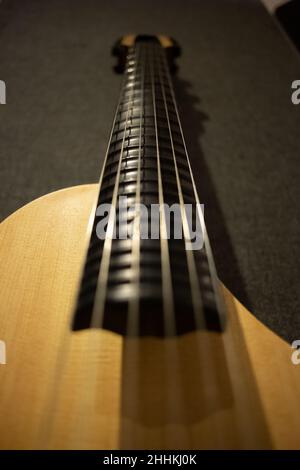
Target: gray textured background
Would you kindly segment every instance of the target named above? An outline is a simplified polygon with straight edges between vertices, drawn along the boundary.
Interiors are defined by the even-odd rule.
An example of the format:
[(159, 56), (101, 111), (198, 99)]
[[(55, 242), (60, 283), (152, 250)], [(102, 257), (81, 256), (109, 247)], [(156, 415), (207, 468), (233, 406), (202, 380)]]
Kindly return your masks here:
[(97, 181), (120, 85), (120, 78), (112, 73), (111, 47), (116, 38), (127, 32), (166, 33), (175, 37), (184, 49), (176, 84), (180, 109), (193, 167), (202, 201), (205, 205), (205, 215), (220, 278), (262, 321), (288, 340), (300, 338), (299, 265), (299, 204), (300, 107), (292, 106), (290, 98), (291, 81), (300, 78), (299, 58), (262, 5), (253, 0), (153, 1), (5, 0), (0, 5), (0, 78), (7, 83), (7, 105), (0, 107), (0, 214), (2, 219), (27, 202), (48, 192), (68, 186)]

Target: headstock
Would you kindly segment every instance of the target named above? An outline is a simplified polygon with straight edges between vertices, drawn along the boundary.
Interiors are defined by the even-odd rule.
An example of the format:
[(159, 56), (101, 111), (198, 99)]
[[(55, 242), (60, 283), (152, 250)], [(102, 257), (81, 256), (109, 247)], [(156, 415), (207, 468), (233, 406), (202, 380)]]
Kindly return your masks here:
[(159, 43), (164, 48), (171, 72), (175, 72), (177, 68), (175, 63), (175, 59), (181, 54), (181, 50), (177, 42), (172, 38), (167, 36), (161, 35), (126, 35), (119, 39), (114, 46), (112, 50), (112, 54), (117, 57), (117, 63), (114, 69), (117, 73), (123, 73), (125, 68), (127, 55), (129, 48), (134, 46), (136, 42), (145, 41), (154, 41)]

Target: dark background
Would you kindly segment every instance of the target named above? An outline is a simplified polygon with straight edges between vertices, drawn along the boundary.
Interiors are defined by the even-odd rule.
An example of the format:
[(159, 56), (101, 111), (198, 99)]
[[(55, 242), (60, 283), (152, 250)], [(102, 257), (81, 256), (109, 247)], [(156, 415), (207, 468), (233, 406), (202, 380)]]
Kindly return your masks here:
[(299, 208), (300, 108), (291, 104), (291, 82), (300, 78), (299, 57), (285, 35), (259, 2), (252, 0), (153, 1), (39, 0), (4, 0), (0, 5), (0, 78), (7, 84), (7, 105), (0, 107), (0, 217), (5, 217), (34, 198), (63, 187), (92, 182), (98, 179), (120, 86), (120, 77), (112, 73), (111, 46), (117, 38), (126, 33), (165, 33), (175, 37), (182, 46), (183, 56), (177, 61), (180, 67), (175, 85), (190, 156), (201, 199), (205, 206), (205, 216), (220, 279), (263, 322), (289, 341), (300, 337), (299, 264)]

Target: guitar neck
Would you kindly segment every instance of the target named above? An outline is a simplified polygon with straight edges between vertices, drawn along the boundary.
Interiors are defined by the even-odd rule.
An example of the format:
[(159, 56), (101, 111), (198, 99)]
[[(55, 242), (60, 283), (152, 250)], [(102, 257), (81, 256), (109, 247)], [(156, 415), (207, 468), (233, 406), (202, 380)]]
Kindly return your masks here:
[[(157, 38), (140, 36), (128, 47), (121, 46), (125, 74), (100, 181), (98, 201), (73, 324), (74, 329), (93, 327), (103, 327), (123, 334), (168, 335), (180, 334), (198, 328), (221, 329), (220, 309), (216, 287), (214, 266), (207, 238), (204, 246), (192, 247), (191, 226), (200, 223), (198, 199), (180, 122), (170, 73), (172, 53), (172, 48), (165, 48)], [(168, 212), (167, 208), (178, 208), (178, 212)], [(154, 207), (167, 209), (154, 212)], [(188, 221), (188, 207), (192, 222)], [(181, 231), (181, 236), (177, 229), (178, 223)]]

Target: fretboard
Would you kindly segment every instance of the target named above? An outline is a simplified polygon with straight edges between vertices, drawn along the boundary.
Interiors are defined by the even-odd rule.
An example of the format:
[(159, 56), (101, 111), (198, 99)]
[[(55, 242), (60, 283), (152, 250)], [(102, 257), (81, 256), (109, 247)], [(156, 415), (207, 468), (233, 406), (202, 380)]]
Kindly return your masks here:
[[(74, 319), (73, 328), (78, 329), (93, 327), (109, 329), (122, 334), (159, 336), (180, 334), (199, 328), (220, 329), (221, 325), (213, 262), (206, 234), (204, 246), (200, 249), (187, 250), (188, 227), (185, 205), (190, 204), (194, 218), (199, 217), (197, 206), (198, 199), (188, 158), (171, 81), (166, 51), (156, 39), (143, 37), (128, 49), (123, 86), (116, 112), (100, 182), (97, 206)], [(151, 226), (151, 207), (164, 204), (169, 207), (176, 203), (181, 209), (182, 235), (179, 239), (172, 228), (165, 237), (168, 225), (165, 214), (161, 212), (156, 222), (157, 236), (142, 237), (141, 227)], [(114, 231), (120, 233), (125, 222), (135, 236), (123, 238), (112, 236)], [(106, 213), (105, 235), (99, 239), (99, 227), (104, 226), (103, 203), (115, 209)], [(125, 213), (118, 210), (121, 197), (126, 199), (127, 209)], [(137, 209), (142, 204), (148, 211), (146, 215)]]

